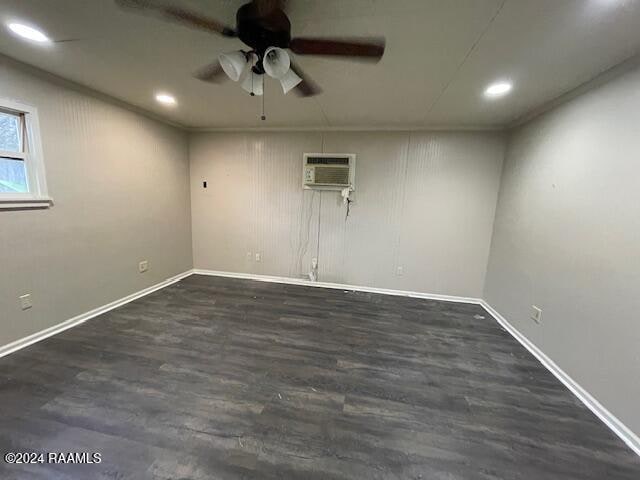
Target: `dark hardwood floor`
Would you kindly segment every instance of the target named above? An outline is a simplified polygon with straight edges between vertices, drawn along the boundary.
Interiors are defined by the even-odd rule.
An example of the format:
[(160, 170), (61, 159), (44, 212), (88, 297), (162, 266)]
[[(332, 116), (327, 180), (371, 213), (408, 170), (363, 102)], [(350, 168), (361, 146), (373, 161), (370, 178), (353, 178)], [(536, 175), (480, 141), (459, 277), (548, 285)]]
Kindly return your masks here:
[(102, 463), (89, 465), (49, 464), (9, 465), (0, 460), (0, 479), (10, 479), (275, 479), (333, 480), (344, 479), (474, 479), (589, 480), (640, 479), (640, 460), (479, 306), (306, 287), (199, 276), (194, 276), (0, 360), (0, 452), (100, 452)]

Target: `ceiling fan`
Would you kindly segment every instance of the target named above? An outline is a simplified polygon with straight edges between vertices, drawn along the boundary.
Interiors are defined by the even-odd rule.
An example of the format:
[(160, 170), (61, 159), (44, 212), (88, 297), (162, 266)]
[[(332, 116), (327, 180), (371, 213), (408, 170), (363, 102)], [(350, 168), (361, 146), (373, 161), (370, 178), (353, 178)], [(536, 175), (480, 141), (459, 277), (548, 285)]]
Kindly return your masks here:
[(236, 82), (240, 81), (243, 89), (252, 95), (263, 95), (264, 74), (279, 80), (286, 95), (291, 89), (301, 96), (307, 97), (319, 94), (321, 90), (291, 58), (287, 50), (299, 55), (313, 55), (367, 60), (377, 62), (382, 58), (385, 48), (385, 38), (329, 38), (291, 37), (291, 24), (285, 12), (286, 0), (252, 0), (239, 8), (236, 15), (236, 27), (232, 28), (217, 20), (162, 0), (114, 0), (119, 6), (143, 13), (157, 14), (164, 18), (182, 23), (190, 27), (227, 37), (238, 37), (248, 48), (219, 55), (218, 60), (198, 70), (194, 75), (198, 79), (213, 83), (219, 82), (227, 76)]

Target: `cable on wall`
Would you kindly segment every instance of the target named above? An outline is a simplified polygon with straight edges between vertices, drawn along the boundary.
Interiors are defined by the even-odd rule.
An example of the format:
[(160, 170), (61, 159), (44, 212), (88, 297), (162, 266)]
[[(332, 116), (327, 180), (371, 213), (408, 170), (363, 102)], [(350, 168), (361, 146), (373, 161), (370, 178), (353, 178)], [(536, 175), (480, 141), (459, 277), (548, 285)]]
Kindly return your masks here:
[(303, 264), (303, 259), (307, 252), (310, 238), (310, 230), (313, 214), (313, 207), (316, 197), (316, 192), (315, 190), (311, 192), (311, 198), (309, 202), (309, 209), (305, 208), (304, 193), (303, 189), (303, 196), (302, 207), (300, 213), (300, 225), (298, 239), (298, 245), (296, 251), (295, 270), (298, 274), (302, 274)]
[(346, 201), (347, 205), (345, 218), (345, 222), (346, 222), (349, 216), (350, 212), (350, 207), (352, 202), (354, 201), (349, 198), (347, 198)]
[(319, 263), (320, 240), (321, 236), (321, 234), (320, 236), (321, 228), (321, 221), (322, 199), (322, 191), (320, 191), (319, 194), (319, 200), (318, 215), (317, 236), (317, 244), (316, 259)]
[[(320, 269), (319, 268), (320, 239), (321, 237), (321, 223), (322, 203), (323, 193), (321, 189), (319, 192), (318, 223), (317, 224), (317, 237), (316, 262), (316, 268)], [(321, 153), (325, 153), (325, 134), (323, 131), (321, 134)]]
[(393, 250), (394, 261), (396, 265), (399, 264), (400, 248), (403, 235), (403, 227), (404, 223), (402, 220), (405, 213), (405, 207), (407, 200), (407, 185), (409, 174), (410, 153), (413, 146), (413, 140), (411, 132), (409, 132), (404, 157), (404, 170), (402, 176), (402, 186), (399, 199), (400, 205), (400, 218), (401, 220), (396, 231), (396, 235), (394, 241)]

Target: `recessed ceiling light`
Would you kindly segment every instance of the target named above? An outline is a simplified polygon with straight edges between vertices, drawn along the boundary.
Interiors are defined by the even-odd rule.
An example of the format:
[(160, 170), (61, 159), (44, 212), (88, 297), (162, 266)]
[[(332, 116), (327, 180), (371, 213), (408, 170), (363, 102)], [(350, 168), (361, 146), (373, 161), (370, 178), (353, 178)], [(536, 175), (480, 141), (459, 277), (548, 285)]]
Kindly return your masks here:
[(176, 105), (177, 103), (176, 99), (172, 95), (165, 93), (158, 93), (155, 98), (159, 103), (170, 106)]
[(51, 43), (51, 40), (41, 31), (33, 27), (24, 24), (18, 23), (9, 23), (8, 27), (12, 32), (21, 37), (28, 40), (42, 44)]
[(507, 94), (512, 90), (513, 86), (510, 82), (502, 81), (493, 84), (488, 87), (485, 91), (485, 96), (491, 98), (495, 98), (503, 96)]

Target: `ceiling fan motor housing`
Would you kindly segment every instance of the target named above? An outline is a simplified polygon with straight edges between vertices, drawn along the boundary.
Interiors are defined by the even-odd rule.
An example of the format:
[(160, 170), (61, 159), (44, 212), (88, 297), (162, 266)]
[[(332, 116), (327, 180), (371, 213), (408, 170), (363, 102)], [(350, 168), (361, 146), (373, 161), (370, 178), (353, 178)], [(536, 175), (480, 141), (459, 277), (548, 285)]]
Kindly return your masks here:
[[(241, 65), (243, 73), (248, 63), (251, 65), (253, 73), (261, 77), (265, 72), (265, 55), (268, 48), (287, 49), (297, 55), (316, 55), (328, 57), (355, 58), (377, 62), (382, 58), (385, 48), (385, 38), (339, 38), (291, 37), (291, 23), (285, 12), (286, 0), (252, 0), (239, 8), (236, 15), (236, 30), (214, 18), (172, 3), (178, 0), (113, 0), (122, 8), (135, 12), (158, 16), (171, 21), (180, 23), (192, 28), (225, 37), (238, 38), (250, 48), (226, 54), (228, 62), (224, 65), (218, 60), (200, 69), (194, 76), (200, 80), (211, 83), (217, 83), (223, 79), (225, 74), (235, 81), (239, 80), (237, 65)], [(294, 87), (300, 96), (307, 97), (319, 94), (321, 90), (288, 56), (288, 52), (278, 51), (267, 60), (267, 67), (270, 71), (270, 75), (280, 80), (285, 94)], [(231, 57), (241, 53), (245, 57), (236, 62), (231, 61)], [(290, 68), (283, 74), (285, 56)]]
[(241, 41), (248, 45), (258, 54), (261, 73), (264, 73), (261, 66), (266, 50), (270, 47), (288, 48), (291, 38), (290, 32), (291, 28), (290, 22), (286, 14), (280, 9), (274, 9), (265, 15), (260, 13), (255, 3), (247, 3), (238, 9), (236, 18), (237, 22), (237, 35)]

